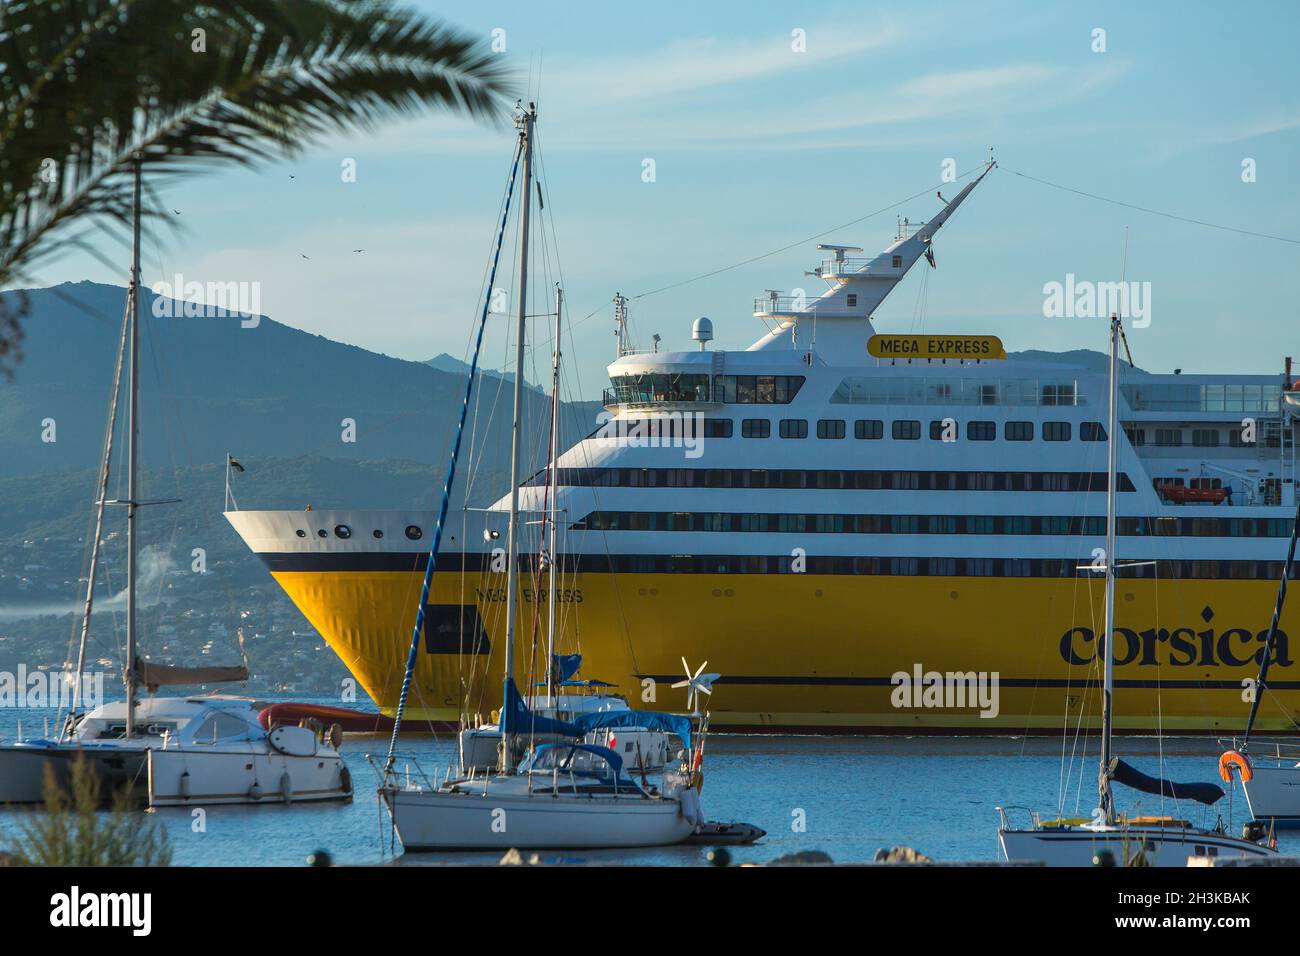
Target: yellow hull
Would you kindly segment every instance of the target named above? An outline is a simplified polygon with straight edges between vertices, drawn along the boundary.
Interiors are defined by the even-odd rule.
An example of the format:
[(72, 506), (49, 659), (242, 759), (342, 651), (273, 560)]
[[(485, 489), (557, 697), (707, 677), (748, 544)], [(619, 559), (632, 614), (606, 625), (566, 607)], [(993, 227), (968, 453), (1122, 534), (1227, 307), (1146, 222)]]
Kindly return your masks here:
[[(847, 733), (1060, 733), (1097, 727), (1100, 677), (1093, 626), (1101, 617), (1101, 582), (1084, 579), (588, 573), (575, 575), (556, 607), (562, 626), (558, 649), (583, 653), (583, 674), (617, 683), (635, 706), (682, 710), (685, 692), (667, 686), (681, 676), (681, 659), (723, 673), (710, 702), (713, 727)], [(1231, 733), (1241, 729), (1247, 711), (1244, 683), (1254, 678), (1276, 588), (1273, 582), (1230, 580), (1121, 581), (1117, 591), (1116, 729), (1125, 732)], [(422, 579), (418, 571), (275, 571), (275, 578), (384, 712), (391, 714), (397, 702)], [(436, 576), (429, 604), (477, 606), (490, 644), (489, 654), (419, 653), (408, 714), (419, 721), (455, 722), (466, 699), (470, 713), (488, 714), (500, 704), (505, 601), (500, 576), (447, 571)], [(932, 672), (998, 674), (997, 715), (983, 716), (973, 698), (959, 707), (901, 694), (894, 675)], [(1287, 635), (1281, 634), (1259, 723), (1262, 730), (1294, 730), (1285, 712), (1300, 702), (1300, 686)], [(519, 605), (516, 673), (522, 686), (544, 656), (545, 609), (532, 600), (539, 591), (525, 583)], [(1283, 615), (1283, 633), (1300, 625), (1300, 610)]]

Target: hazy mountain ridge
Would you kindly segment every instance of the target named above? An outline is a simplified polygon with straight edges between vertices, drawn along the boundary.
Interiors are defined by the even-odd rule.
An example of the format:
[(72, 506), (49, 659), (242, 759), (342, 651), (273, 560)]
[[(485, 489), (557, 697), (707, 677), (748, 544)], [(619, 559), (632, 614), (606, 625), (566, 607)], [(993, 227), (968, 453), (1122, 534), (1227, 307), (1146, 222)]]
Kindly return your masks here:
[[(374, 353), (260, 318), (255, 327), (244, 328), (239, 318), (157, 318), (153, 313), (154, 295), (147, 293), (142, 304), (141, 385), (142, 461), (153, 466), (220, 463), (228, 451), (241, 458), (316, 456), (364, 461), (395, 459), (444, 465), (464, 387), (464, 371), (454, 372)], [(99, 457), (126, 290), (115, 286), (82, 282), (28, 291), (30, 310), (25, 322), (24, 358), (11, 382), (0, 382), (0, 477), (41, 474), (96, 467)], [(477, 430), (478, 452), (492, 462), (506, 460), (509, 437), (509, 393), (500, 388), (501, 376), (484, 372), (478, 402), (486, 427)], [(590, 430), (599, 403), (566, 403), (561, 421), (563, 436), (573, 441)], [(529, 388), (525, 415), (534, 422), (548, 415), (546, 396)], [(345, 418), (356, 422), (356, 442), (343, 441)], [(43, 422), (54, 421), (56, 442), (42, 442)]]

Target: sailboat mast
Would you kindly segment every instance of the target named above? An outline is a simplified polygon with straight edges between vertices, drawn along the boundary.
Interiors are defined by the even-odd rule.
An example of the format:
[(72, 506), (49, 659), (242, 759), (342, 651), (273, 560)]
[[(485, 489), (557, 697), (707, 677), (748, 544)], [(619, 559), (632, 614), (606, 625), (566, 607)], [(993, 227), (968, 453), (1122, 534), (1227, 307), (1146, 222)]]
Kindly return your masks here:
[(522, 430), (524, 361), (527, 307), (527, 284), (529, 253), (530, 202), (532, 190), (532, 160), (533, 132), (536, 116), (535, 107), (531, 104), (519, 118), (523, 143), (523, 173), (520, 227), (520, 260), (514, 389), (514, 406), (511, 437), (510, 498), (507, 534), (507, 574), (506, 639), (504, 653), (504, 704), (502, 712), (502, 772), (509, 770), (513, 736), (510, 725), (513, 715), (514, 651), (516, 624), (516, 609), (520, 452)]
[(136, 517), (138, 493), (139, 419), (139, 380), (140, 291), (141, 183), (141, 158), (137, 153), (133, 165), (133, 214), (132, 267), (130, 285), (130, 306), (131, 310), (130, 341), (128, 422), (127, 543), (127, 615), (125, 688), (127, 697), (125, 736), (131, 738), (135, 731), (136, 671), (137, 638), (136, 625), (136, 594), (137, 560)]
[(1114, 601), (1116, 562), (1117, 463), (1118, 399), (1118, 357), (1119, 317), (1112, 314), (1110, 325), (1108, 407), (1107, 510), (1105, 551), (1104, 640), (1105, 656), (1104, 665), (1101, 762), (1099, 781), (1100, 808), (1104, 811), (1106, 824), (1115, 822), (1109, 777), (1112, 743), (1114, 669)]
[(556, 295), (552, 389), (551, 430), (549, 477), (548, 554), (549, 563), (548, 572), (547, 687), (549, 702), (554, 704), (556, 692), (554, 677), (555, 634), (557, 613), (556, 605), (557, 589), (557, 535), (556, 520), (558, 511), (556, 497), (558, 486), (557, 461), (559, 437), (559, 400), (561, 345), (561, 323), (563, 290), (557, 286)]

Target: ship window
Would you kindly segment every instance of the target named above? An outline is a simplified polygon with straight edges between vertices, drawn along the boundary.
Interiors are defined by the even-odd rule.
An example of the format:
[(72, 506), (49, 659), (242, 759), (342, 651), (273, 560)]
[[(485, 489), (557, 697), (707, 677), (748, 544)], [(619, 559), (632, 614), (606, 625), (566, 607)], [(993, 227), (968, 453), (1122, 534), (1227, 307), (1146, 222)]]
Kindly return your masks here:
[(1220, 435), (1218, 429), (1193, 429), (1193, 445), (1196, 447), (1217, 447), (1220, 443)]
[(317, 532), (318, 537), (323, 538), (328, 537), (328, 532), (324, 529), (319, 529)]
[(732, 437), (733, 431), (733, 421), (730, 419), (710, 419), (704, 419), (703, 436), (707, 438), (728, 438)]
[(1034, 427), (1033, 422), (1016, 421), (1009, 421), (1005, 423), (1004, 433), (1006, 441), (1033, 441)]
[(405, 534), (408, 539), (413, 540), (419, 540), (423, 535), (422, 529), (416, 525), (408, 525), (405, 529)]
[(897, 440), (918, 440), (920, 437), (920, 425), (919, 421), (913, 420), (897, 420), (892, 423), (892, 437)]
[(1071, 434), (1071, 422), (1043, 422), (1042, 436), (1044, 441), (1066, 441), (1070, 440)]
[(782, 419), (780, 422), (779, 431), (780, 437), (784, 439), (803, 439), (807, 437), (808, 433), (808, 424), (806, 420), (800, 419)]
[(857, 295), (852, 293), (847, 294), (847, 305), (849, 308), (853, 308), (857, 306)]
[(841, 439), (845, 438), (846, 432), (846, 428), (844, 420), (834, 419), (824, 419), (818, 421), (817, 428), (817, 437), (820, 439)]
[(771, 423), (769, 419), (744, 419), (742, 422), (742, 437), (747, 438), (769, 438), (771, 431), (770, 427)]
[[(929, 439), (936, 441), (942, 441), (947, 440), (952, 441), (956, 439), (956, 422), (951, 419), (945, 419), (943, 420), (932, 420), (929, 424)], [(952, 432), (947, 432), (946, 428), (951, 423)], [(945, 438), (946, 433), (949, 437)]]
[(306, 532), (301, 529), (296, 529), (296, 535), (301, 538), (306, 536)]
[(1107, 435), (1103, 426), (1098, 422), (1086, 421), (1081, 423), (1080, 434), (1080, 440), (1087, 442), (1102, 442), (1107, 440)]
[(374, 529), (372, 534), (375, 539), (382, 539), (384, 536), (384, 532), (380, 529)]
[(855, 423), (855, 438), (866, 440), (877, 440), (883, 438), (883, 422), (880, 420), (857, 420)]
[(1155, 444), (1159, 447), (1181, 447), (1183, 443), (1182, 440), (1182, 433), (1180, 429), (1164, 429), (1156, 428)]
[(894, 255), (891, 260), (892, 268), (901, 268), (903, 264), (902, 255)]
[(991, 421), (970, 421), (967, 427), (967, 438), (971, 441), (993, 441), (996, 437), (996, 423)]
[(1124, 431), (1130, 442), (1135, 447), (1144, 446), (1146, 442), (1146, 434), (1144, 429), (1138, 428), (1130, 428), (1126, 427)]
[(1245, 440), (1244, 430), (1235, 427), (1228, 430), (1229, 446), (1235, 448), (1254, 446), (1255, 442)]
[(346, 539), (350, 538), (352, 533), (350, 527), (345, 524), (335, 525), (334, 532), (336, 536), (342, 539)]

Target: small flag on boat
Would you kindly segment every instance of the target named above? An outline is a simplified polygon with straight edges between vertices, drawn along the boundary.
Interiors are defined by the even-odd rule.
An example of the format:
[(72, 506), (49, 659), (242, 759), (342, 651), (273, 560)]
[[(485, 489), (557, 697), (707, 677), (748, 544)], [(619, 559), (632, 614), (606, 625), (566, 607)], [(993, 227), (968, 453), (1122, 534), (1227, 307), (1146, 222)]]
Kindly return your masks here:
[(245, 472), (244, 466), (232, 456), (228, 455), (228, 467), (233, 469), (241, 473)]
[(932, 268), (936, 268), (936, 264), (934, 254), (931, 246), (927, 244), (924, 255), (929, 264)]

